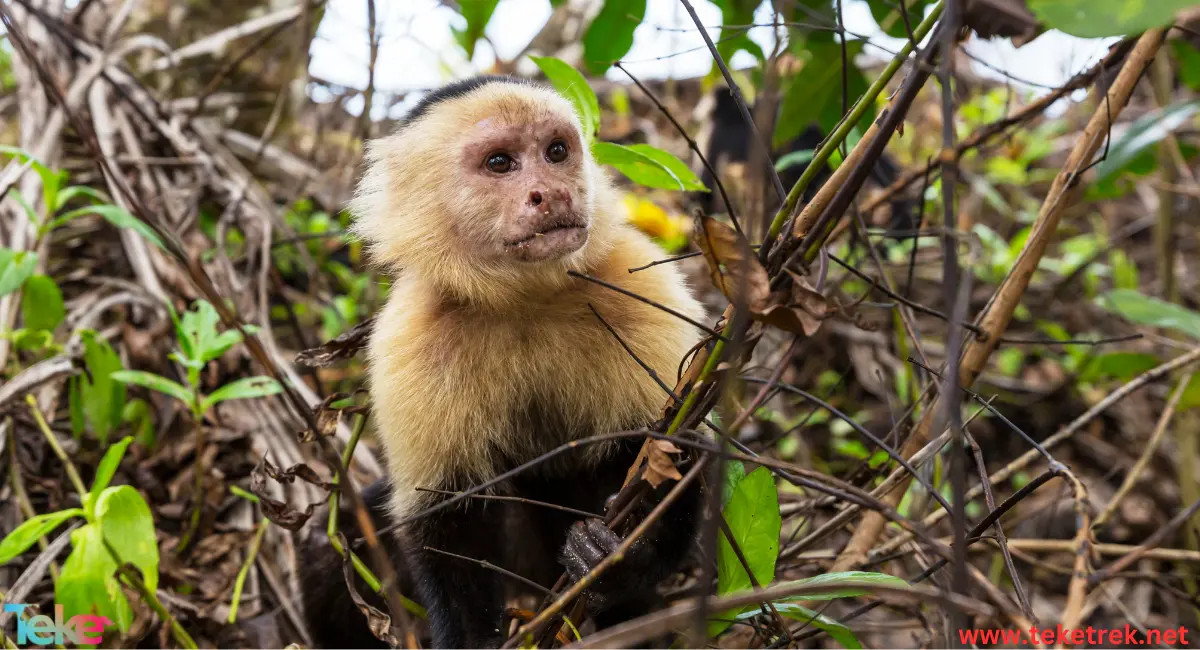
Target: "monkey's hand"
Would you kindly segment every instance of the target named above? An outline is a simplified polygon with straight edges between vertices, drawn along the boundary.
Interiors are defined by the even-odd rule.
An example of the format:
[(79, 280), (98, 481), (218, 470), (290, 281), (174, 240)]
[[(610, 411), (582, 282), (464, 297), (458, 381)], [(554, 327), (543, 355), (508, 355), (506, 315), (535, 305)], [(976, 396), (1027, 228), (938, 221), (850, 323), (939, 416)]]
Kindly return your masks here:
[[(593, 614), (630, 601), (641, 601), (652, 596), (657, 583), (674, 563), (659, 556), (657, 545), (643, 537), (636, 540), (616, 565), (608, 567), (588, 589), (588, 610)], [(585, 519), (577, 522), (571, 526), (559, 557), (573, 581), (578, 581), (621, 545), (624, 540), (599, 519)]]

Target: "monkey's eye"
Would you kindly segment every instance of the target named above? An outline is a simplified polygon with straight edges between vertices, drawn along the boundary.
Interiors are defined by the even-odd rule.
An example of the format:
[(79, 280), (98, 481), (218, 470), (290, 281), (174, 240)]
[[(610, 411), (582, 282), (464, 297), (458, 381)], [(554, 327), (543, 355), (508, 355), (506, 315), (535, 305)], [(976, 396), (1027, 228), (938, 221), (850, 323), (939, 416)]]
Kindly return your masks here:
[(560, 163), (567, 159), (568, 151), (566, 144), (560, 140), (556, 140), (550, 145), (546, 151), (546, 156), (547, 160), (553, 163)]
[(485, 165), (488, 170), (498, 174), (505, 174), (512, 170), (515, 166), (513, 159), (508, 154), (500, 153), (496, 153), (489, 156), (485, 161)]

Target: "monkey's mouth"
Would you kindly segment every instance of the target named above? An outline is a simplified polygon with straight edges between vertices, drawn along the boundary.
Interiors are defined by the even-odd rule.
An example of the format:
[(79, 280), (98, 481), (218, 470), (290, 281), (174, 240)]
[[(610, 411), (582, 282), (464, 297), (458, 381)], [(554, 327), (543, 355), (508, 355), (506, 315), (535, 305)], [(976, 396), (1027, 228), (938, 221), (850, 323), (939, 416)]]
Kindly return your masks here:
[(570, 235), (572, 231), (581, 231), (586, 229), (586, 223), (580, 218), (574, 215), (566, 215), (542, 225), (525, 237), (505, 242), (505, 246), (509, 248), (517, 248), (526, 246), (540, 239), (565, 235)]
[(587, 223), (581, 216), (574, 214), (567, 214), (559, 216), (547, 218), (525, 236), (504, 242), (505, 250), (518, 259), (527, 262), (535, 262), (555, 259), (579, 250), (587, 240)]

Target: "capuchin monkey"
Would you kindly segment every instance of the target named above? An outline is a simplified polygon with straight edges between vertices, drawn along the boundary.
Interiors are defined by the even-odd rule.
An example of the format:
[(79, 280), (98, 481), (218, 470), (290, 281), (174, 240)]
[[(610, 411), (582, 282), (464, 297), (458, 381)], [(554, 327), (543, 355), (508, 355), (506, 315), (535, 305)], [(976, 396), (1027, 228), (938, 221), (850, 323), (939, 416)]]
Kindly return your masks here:
[[(369, 143), (364, 174), (351, 205), (355, 231), (367, 244), (373, 259), (396, 277), (386, 305), (378, 315), (368, 349), (372, 418), (386, 458), (387, 479), (363, 491), (375, 524), (380, 527), (418, 515), (454, 492), (478, 485), (569, 441), (652, 425), (668, 396), (637, 360), (669, 383), (701, 332), (677, 316), (567, 273), (572, 270), (612, 283), (697, 321), (706, 317), (676, 267), (661, 264), (631, 275), (628, 270), (664, 256), (650, 239), (623, 222), (618, 195), (590, 153), (571, 105), (553, 90), (516, 78), (485, 76), (454, 83), (422, 98), (392, 135)], [(495, 571), (445, 552), (489, 562), (551, 587), (564, 569), (576, 581), (620, 544), (622, 536), (577, 511), (603, 515), (607, 498), (619, 490), (643, 440), (581, 445), (496, 486), (488, 492), (576, 509), (574, 513), (523, 501), (472, 498), (404, 522), (399, 533), (382, 539), (402, 575), (401, 592), (426, 606), (433, 647), (496, 647), (506, 639), (506, 589), (518, 584)], [(665, 516), (586, 592), (589, 613), (599, 628), (641, 615), (656, 605), (656, 584), (675, 571), (692, 546), (702, 497), (692, 488), (668, 509)], [(320, 531), (314, 531), (302, 557), (301, 582), (307, 619), (319, 646), (379, 646), (345, 588), (341, 560)]]

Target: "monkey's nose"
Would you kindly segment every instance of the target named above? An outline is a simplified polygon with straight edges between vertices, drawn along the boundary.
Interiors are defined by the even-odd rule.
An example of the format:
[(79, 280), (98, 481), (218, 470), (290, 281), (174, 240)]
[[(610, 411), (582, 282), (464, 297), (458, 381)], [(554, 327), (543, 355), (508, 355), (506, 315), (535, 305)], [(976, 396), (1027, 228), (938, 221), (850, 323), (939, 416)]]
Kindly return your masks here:
[(529, 201), (531, 205), (535, 206), (539, 206), (543, 201), (543, 196), (541, 192), (535, 190), (530, 193), (529, 197)]

